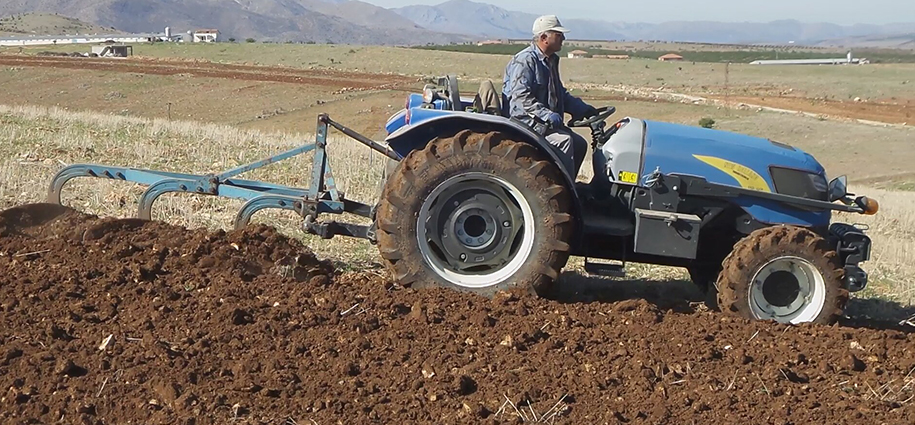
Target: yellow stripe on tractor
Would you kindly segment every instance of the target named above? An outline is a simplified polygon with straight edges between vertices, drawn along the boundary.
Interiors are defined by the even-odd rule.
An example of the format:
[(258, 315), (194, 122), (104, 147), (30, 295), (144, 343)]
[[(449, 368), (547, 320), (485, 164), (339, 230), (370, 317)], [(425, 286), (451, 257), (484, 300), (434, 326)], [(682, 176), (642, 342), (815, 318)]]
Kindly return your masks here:
[(752, 169), (743, 165), (730, 161), (715, 157), (699, 155), (692, 155), (697, 159), (710, 165), (720, 170), (733, 177), (738, 183), (743, 188), (771, 193), (772, 191), (767, 182), (764, 178)]

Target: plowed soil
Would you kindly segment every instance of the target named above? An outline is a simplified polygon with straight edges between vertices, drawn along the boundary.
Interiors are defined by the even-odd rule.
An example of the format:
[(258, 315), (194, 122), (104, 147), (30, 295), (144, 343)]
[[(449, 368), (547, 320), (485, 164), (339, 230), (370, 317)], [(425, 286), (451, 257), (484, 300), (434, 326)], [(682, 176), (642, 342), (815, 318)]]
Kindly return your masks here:
[(398, 85), (415, 81), (404, 76), (325, 70), (317, 70), (277, 67), (223, 64), (208, 62), (199, 62), (168, 60), (83, 58), (44, 56), (0, 55), (0, 65), (11, 66), (44, 67), (68, 69), (77, 69), (162, 75), (187, 75), (199, 77), (287, 83), (337, 87), (353, 90), (376, 90), (393, 88)]
[(782, 109), (798, 111), (835, 117), (873, 121), (894, 124), (915, 124), (915, 104), (912, 100), (896, 101), (884, 101), (862, 102), (813, 99), (793, 96), (743, 97), (733, 97), (727, 98), (712, 96), (715, 100), (750, 104)]
[(617, 302), (573, 302), (498, 294), (492, 299), (444, 290), (412, 290), (393, 285), (372, 271), (340, 273), (299, 243), (263, 226), (232, 232), (189, 230), (157, 222), (91, 217), (63, 207), (36, 204), (0, 211), (0, 423), (143, 424), (523, 423), (740, 423), (915, 424), (915, 336), (899, 331), (749, 322), (717, 313), (693, 311), (687, 303), (632, 300)]

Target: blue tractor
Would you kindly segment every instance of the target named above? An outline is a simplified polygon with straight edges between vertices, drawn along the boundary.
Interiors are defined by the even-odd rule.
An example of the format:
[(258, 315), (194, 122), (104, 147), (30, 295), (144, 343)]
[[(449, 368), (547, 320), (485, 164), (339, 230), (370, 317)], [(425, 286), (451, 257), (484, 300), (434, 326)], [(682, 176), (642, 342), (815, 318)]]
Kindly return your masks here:
[[(264, 159), (215, 174), (198, 175), (97, 164), (73, 164), (57, 172), (50, 185), (48, 201), (59, 205), (63, 186), (73, 178), (92, 177), (134, 182), (149, 186), (139, 199), (138, 217), (149, 220), (154, 202), (163, 194), (175, 192), (228, 197), (247, 200), (235, 217), (235, 227), (245, 227), (254, 213), (267, 208), (291, 210), (302, 217), (304, 230), (328, 239), (337, 235), (364, 238), (375, 243), (397, 282), (414, 287), (441, 286), (490, 296), (501, 289), (543, 294), (554, 284), (570, 255), (585, 257), (588, 273), (621, 276), (626, 261), (685, 267), (695, 283), (713, 295), (722, 311), (745, 317), (791, 323), (835, 321), (842, 313), (850, 293), (864, 289), (868, 276), (858, 265), (870, 258), (870, 239), (857, 226), (831, 222), (832, 210), (873, 215), (879, 207), (874, 200), (847, 193), (845, 176), (828, 182), (823, 168), (809, 153), (768, 139), (627, 117), (608, 126), (605, 120), (616, 111), (611, 107), (599, 109), (597, 115), (570, 122), (569, 126), (590, 128), (594, 177), (588, 182), (577, 181), (542, 135), (529, 126), (500, 115), (500, 108), (460, 96), (456, 77), (446, 77), (409, 96), (404, 109), (388, 119), (385, 142), (374, 141), (321, 114), (317, 121), (316, 140)], [(380, 201), (368, 204), (346, 198), (337, 188), (328, 158), (326, 138), (332, 128), (389, 157), (391, 162)], [(314, 153), (310, 187), (300, 188), (237, 178), (240, 174), (307, 152)], [(322, 220), (321, 214), (354, 214), (371, 220), (371, 225)], [(23, 208), (23, 212), (49, 218), (40, 206)]]
[(793, 323), (810, 322), (831, 323), (841, 315), (851, 292), (864, 289), (868, 277), (858, 264), (869, 259), (870, 241), (861, 229), (845, 223), (831, 223), (832, 210), (872, 214), (878, 209), (876, 201), (847, 194), (845, 176), (828, 181), (823, 167), (810, 155), (784, 143), (722, 131), (627, 117), (608, 126), (605, 121), (616, 109), (602, 107), (597, 115), (568, 123), (570, 127), (589, 127), (591, 134), (593, 177), (589, 182), (576, 181), (544, 137), (526, 125), (500, 115), (501, 108), (480, 108), (480, 100), (460, 97), (456, 78), (448, 76), (425, 88), (423, 94), (410, 94), (405, 109), (388, 119), (386, 144), (402, 158), (389, 176), (376, 215), (377, 241), (383, 258), (399, 282), (416, 287), (436, 285), (486, 294), (515, 287), (532, 292), (545, 293), (556, 280), (570, 255), (585, 257), (588, 273), (622, 275), (625, 261), (685, 267), (696, 285), (717, 293), (717, 304), (724, 311), (747, 317)]

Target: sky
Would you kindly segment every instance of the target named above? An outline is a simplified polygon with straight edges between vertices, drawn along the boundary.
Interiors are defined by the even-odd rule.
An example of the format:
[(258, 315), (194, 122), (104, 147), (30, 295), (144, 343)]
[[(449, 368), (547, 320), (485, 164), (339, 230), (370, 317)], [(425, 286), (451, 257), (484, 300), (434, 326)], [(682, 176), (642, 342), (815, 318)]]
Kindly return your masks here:
[[(656, 23), (677, 20), (695, 21), (702, 20), (729, 22), (765, 22), (782, 19), (793, 19), (804, 22), (828, 22), (842, 25), (861, 24), (881, 24), (907, 22), (915, 22), (915, 1), (911, 0), (728, 0), (640, 0), (628, 2), (616, 0), (471, 0), (480, 3), (489, 3), (511, 11), (519, 11), (537, 14), (555, 14), (561, 18), (597, 19), (611, 21)], [(419, 4), (432, 5), (440, 4), (446, 0), (361, 0), (375, 5), (388, 8)]]

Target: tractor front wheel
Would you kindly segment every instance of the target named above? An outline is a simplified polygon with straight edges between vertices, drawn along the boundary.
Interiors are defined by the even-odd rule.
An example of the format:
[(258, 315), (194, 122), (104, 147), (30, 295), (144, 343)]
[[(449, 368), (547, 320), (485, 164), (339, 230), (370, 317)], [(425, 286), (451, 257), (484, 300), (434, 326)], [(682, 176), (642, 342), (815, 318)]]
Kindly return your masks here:
[(407, 156), (388, 178), (376, 216), (377, 240), (381, 255), (397, 281), (404, 286), (420, 287), (439, 286), (490, 295), (500, 290), (519, 289), (523, 292), (543, 293), (558, 275), (568, 258), (574, 223), (571, 214), (571, 197), (558, 168), (533, 146), (506, 139), (498, 132), (482, 134), (464, 130), (452, 137), (439, 138)]
[(791, 226), (777, 226), (757, 230), (738, 242), (723, 264), (723, 269), (716, 283), (718, 290), (718, 304), (721, 311), (752, 319), (769, 320), (795, 324), (809, 322), (828, 324), (835, 322), (842, 314), (850, 296), (843, 279), (844, 272), (836, 253), (826, 240), (808, 229)]

